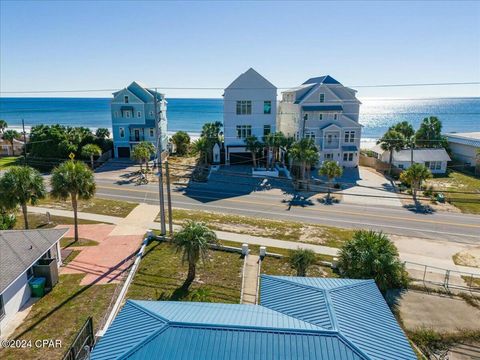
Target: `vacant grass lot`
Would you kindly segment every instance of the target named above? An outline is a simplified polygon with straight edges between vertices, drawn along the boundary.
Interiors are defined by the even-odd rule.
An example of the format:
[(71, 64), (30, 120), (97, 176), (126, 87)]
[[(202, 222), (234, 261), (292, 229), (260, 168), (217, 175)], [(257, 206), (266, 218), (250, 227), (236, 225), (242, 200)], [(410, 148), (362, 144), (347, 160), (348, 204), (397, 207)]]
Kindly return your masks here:
[[(121, 217), (125, 217), (139, 204), (130, 202), (98, 198), (94, 198), (86, 201), (81, 199), (78, 204), (78, 212), (84, 212), (105, 215)], [(40, 200), (38, 206), (64, 210), (72, 210), (71, 201), (69, 200), (64, 201), (47, 197), (46, 199)]]
[(17, 165), (19, 161), (22, 158), (14, 156), (16, 157), (10, 156), (12, 157), (1, 157), (0, 160), (0, 170), (3, 169), (7, 168), (8, 166)]
[[(282, 258), (278, 258), (267, 256), (263, 260), (261, 266), (261, 273), (264, 274), (271, 275), (292, 276), (296, 276), (296, 271), (292, 269), (290, 265), (287, 257)], [(318, 263), (311, 266), (307, 272), (307, 277), (338, 277), (338, 275), (334, 273), (330, 267), (319, 265)], [(320, 257), (318, 257), (317, 261), (324, 260)]]
[(58, 283), (53, 290), (34, 304), (32, 310), (12, 338), (30, 340), (34, 341), (38, 339), (58, 339), (62, 341), (62, 348), (41, 349), (43, 348), (10, 349), (0, 351), (0, 359), (20, 359), (24, 360), (35, 359), (60, 359), (67, 350), (79, 330), (89, 316), (93, 316), (94, 327), (97, 332), (99, 323), (103, 317), (109, 305), (116, 285), (98, 285), (80, 286), (79, 283), (84, 274), (76, 274), (74, 275), (61, 275)]
[(187, 264), (182, 264), (181, 253), (177, 253), (171, 244), (154, 241), (147, 246), (138, 270), (127, 294), (127, 299), (164, 300), (190, 300), (190, 296), (198, 289), (204, 289), (208, 293), (207, 300), (213, 302), (238, 303), (240, 299), (241, 285), (241, 275), (243, 260), (239, 254), (212, 250), (206, 263), (200, 262), (197, 267), (197, 274), (196, 279), (190, 288), (190, 294), (179, 294), (176, 290), (182, 285), (187, 274)]
[[(445, 193), (446, 200), (450, 203), (458, 208), (465, 213), (480, 214), (480, 178), (471, 176), (456, 171), (452, 171), (445, 177), (440, 177), (432, 179), (427, 182), (427, 185), (433, 185), (436, 191), (452, 191), (458, 193)], [(461, 192), (466, 192), (466, 194)]]
[(173, 219), (175, 224), (181, 224), (188, 220), (204, 221), (211, 229), (236, 233), (273, 238), (281, 240), (320, 244), (332, 247), (341, 247), (345, 241), (352, 238), (354, 231), (347, 229), (288, 221), (279, 221), (236, 215), (223, 214), (214, 212), (201, 211), (177, 209), (173, 209)]
[[(34, 213), (28, 213), (29, 227), (31, 229), (48, 228), (52, 228), (58, 225), (70, 225), (74, 222), (73, 218), (56, 216), (50, 216), (51, 224), (47, 223), (46, 215), (42, 214)], [(14, 230), (24, 229), (25, 225), (24, 222), (23, 215), (20, 211), (17, 215), (17, 220), (15, 225)], [(99, 222), (87, 220), (78, 219), (78, 224), (94, 224)]]

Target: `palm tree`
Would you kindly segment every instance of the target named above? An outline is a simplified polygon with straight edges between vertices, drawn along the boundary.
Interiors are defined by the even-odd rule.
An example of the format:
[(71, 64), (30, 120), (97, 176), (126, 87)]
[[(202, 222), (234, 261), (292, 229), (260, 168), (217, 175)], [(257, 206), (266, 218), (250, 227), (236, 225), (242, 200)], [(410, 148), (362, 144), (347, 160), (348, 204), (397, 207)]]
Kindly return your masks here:
[(193, 148), (196, 152), (200, 154), (200, 156), (205, 164), (205, 165), (208, 164), (208, 150), (210, 145), (208, 141), (205, 137), (200, 137), (200, 138), (196, 140), (193, 144)]
[[(267, 171), (271, 169), (270, 168), (271, 166), (273, 170), (274, 156), (274, 150), (276, 141), (275, 139), (275, 135), (271, 133), (263, 137), (263, 139), (266, 149), (267, 156), (266, 157), (266, 167)], [(270, 157), (271, 152), (272, 153), (272, 157)]]
[(101, 149), (98, 145), (94, 144), (87, 144), (82, 147), (82, 156), (91, 158), (90, 159), (91, 167), (92, 171), (94, 168), (94, 156), (99, 156), (103, 153)]
[(307, 164), (307, 160), (311, 158), (311, 151), (313, 150), (318, 152), (316, 148), (312, 139), (304, 138), (299, 141), (293, 144), (289, 151), (289, 153), (293, 160), (300, 164), (300, 177), (302, 181), (305, 179), (306, 168)]
[(420, 189), (423, 182), (424, 181), (432, 177), (432, 173), (430, 171), (426, 166), (422, 164), (416, 163), (411, 166), (406, 170), (403, 171), (400, 175), (400, 180), (410, 185), (411, 186), (413, 198), (417, 205), (417, 193), (418, 189)]
[(260, 141), (258, 141), (257, 137), (253, 135), (250, 135), (244, 139), (246, 146), (245, 145), (246, 150), (251, 152), (252, 156), (252, 159), (254, 168), (257, 168), (256, 156), (257, 154), (263, 147)]
[(1, 119), (0, 120), (0, 133), (3, 134), (5, 130), (8, 126), (7, 122), (5, 120)]
[(205, 123), (202, 127), (201, 138), (204, 138), (207, 144), (206, 146), (207, 154), (207, 159), (211, 160), (212, 156), (213, 148), (216, 143), (220, 143), (220, 135), (221, 129), (223, 125), (221, 121), (217, 121), (212, 123)]
[(100, 139), (108, 139), (110, 136), (110, 131), (106, 128), (98, 128), (95, 133), (95, 136)]
[(29, 228), (27, 209), (27, 204), (36, 205), (39, 199), (45, 198), (46, 194), (46, 190), (43, 179), (38, 171), (28, 166), (11, 166), (0, 179), (0, 192), (2, 195), (2, 203), (8, 208), (14, 208), (19, 204), (23, 213), (25, 229)]
[(143, 169), (142, 164), (146, 162), (146, 169), (148, 172), (149, 168), (149, 167), (148, 163), (151, 157), (151, 156), (155, 154), (155, 147), (152, 143), (145, 141), (138, 143), (133, 149), (131, 155), (133, 159), (140, 163), (140, 168), (142, 172)]
[(12, 150), (12, 155), (15, 156), (14, 147), (14, 140), (19, 138), (20, 136), (20, 134), (15, 130), (7, 130), (3, 132), (3, 139), (9, 142), (10, 142)]
[(337, 162), (333, 161), (324, 161), (321, 166), (319, 170), (319, 175), (327, 177), (329, 186), (328, 187), (327, 202), (329, 202), (330, 204), (331, 198), (331, 188), (330, 186), (333, 182), (335, 178), (342, 176), (343, 172), (342, 168)]
[(75, 241), (78, 241), (78, 220), (77, 216), (78, 204), (78, 200), (87, 200), (92, 198), (95, 194), (96, 186), (93, 172), (82, 162), (70, 160), (61, 164), (53, 170), (50, 181), (51, 189), (50, 193), (52, 197), (64, 200), (70, 198), (74, 214), (74, 219)]
[(274, 135), (274, 161), (280, 161), (280, 151), (281, 147), (285, 147), (287, 144), (287, 139), (283, 133), (284, 132), (276, 132)]
[(438, 147), (442, 146), (442, 134), (441, 136), (442, 125), (441, 121), (435, 116), (431, 116), (427, 118), (424, 118), (418, 130), (415, 135), (416, 142), (419, 146), (428, 147)]
[(403, 149), (406, 144), (407, 140), (403, 134), (395, 130), (389, 130), (378, 140), (377, 144), (380, 144), (381, 148), (385, 151), (389, 151), (389, 174), (391, 174), (392, 168), (393, 159), (394, 151), (399, 151)]
[(315, 149), (308, 149), (305, 153), (306, 173), (307, 180), (306, 183), (307, 191), (311, 189), (309, 187), (311, 176), (311, 168), (318, 163), (319, 159), (319, 155), (317, 150)]
[(209, 245), (217, 243), (217, 237), (215, 233), (204, 224), (206, 223), (191, 221), (189, 220), (183, 228), (183, 229), (176, 233), (173, 238), (173, 242), (177, 248), (177, 252), (182, 252), (182, 263), (188, 262), (188, 273), (185, 281), (181, 288), (183, 291), (187, 290), (196, 277), (196, 267), (197, 263), (200, 259), (205, 260), (208, 254)]
[(309, 267), (314, 264), (315, 264), (316, 260), (316, 255), (312, 250), (308, 249), (303, 249), (299, 248), (290, 252), (290, 254), (288, 258), (291, 268), (296, 270), (298, 276), (305, 277)]
[(407, 121), (403, 121), (391, 126), (388, 130), (393, 130), (398, 132), (402, 134), (407, 139), (408, 139), (415, 135), (415, 131), (412, 125)]
[(404, 265), (399, 258), (398, 250), (388, 236), (380, 232), (359, 230), (355, 233), (352, 239), (346, 242), (340, 251), (338, 266), (340, 270), (342, 277), (358, 279), (374, 279), (381, 292), (385, 294), (388, 289), (405, 287), (408, 283), (408, 278)]

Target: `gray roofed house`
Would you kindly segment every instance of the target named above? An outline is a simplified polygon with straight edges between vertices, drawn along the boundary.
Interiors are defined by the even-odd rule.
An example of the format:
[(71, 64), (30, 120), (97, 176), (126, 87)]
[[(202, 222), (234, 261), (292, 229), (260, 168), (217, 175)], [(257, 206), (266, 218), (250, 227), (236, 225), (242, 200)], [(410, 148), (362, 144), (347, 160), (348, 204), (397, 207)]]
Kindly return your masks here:
[(0, 231), (0, 330), (3, 335), (8, 328), (8, 323), (21, 308), (31, 297), (30, 289), (28, 283), (30, 279), (34, 276), (35, 268), (40, 259), (54, 259), (57, 269), (61, 264), (61, 257), (59, 241), (66, 233), (69, 229), (41, 229), (37, 230), (14, 230)]
[(453, 158), (463, 163), (471, 166), (475, 166), (479, 162), (478, 153), (477, 153), (480, 149), (480, 132), (470, 132), (466, 133), (451, 133), (446, 135)]
[[(413, 162), (423, 164), (433, 172), (431, 173), (442, 174), (446, 172), (448, 162), (452, 160), (444, 148), (420, 148), (413, 150)], [(400, 169), (407, 169), (410, 167), (412, 159), (412, 154), (410, 149), (406, 149), (399, 151), (395, 151), (393, 155), (393, 165)], [(371, 149), (376, 155), (375, 157), (384, 162), (388, 163), (389, 161), (390, 152), (382, 149), (380, 145), (376, 145)]]

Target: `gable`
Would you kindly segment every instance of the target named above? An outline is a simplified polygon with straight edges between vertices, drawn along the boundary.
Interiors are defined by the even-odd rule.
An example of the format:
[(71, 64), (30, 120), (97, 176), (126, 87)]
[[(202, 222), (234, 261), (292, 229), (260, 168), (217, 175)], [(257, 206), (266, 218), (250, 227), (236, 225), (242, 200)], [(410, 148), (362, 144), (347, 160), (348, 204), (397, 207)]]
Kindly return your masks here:
[(257, 72), (252, 68), (251, 68), (236, 78), (225, 90), (240, 89), (244, 90), (253, 89), (251, 90), (258, 89), (262, 89), (264, 90), (269, 89), (276, 90), (277, 88), (265, 78)]
[(127, 88), (126, 88), (114, 93), (113, 92), (114, 98), (112, 99), (112, 103), (124, 103), (124, 96), (129, 96), (129, 103), (143, 103), (141, 104), (145, 103), (132, 92)]

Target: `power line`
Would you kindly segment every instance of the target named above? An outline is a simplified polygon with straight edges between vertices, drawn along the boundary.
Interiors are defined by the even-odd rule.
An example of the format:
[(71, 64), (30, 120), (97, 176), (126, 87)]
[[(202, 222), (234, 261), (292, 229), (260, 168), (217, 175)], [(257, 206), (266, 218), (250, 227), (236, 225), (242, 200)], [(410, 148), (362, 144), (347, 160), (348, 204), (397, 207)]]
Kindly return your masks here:
[[(437, 86), (448, 86), (471, 85), (480, 85), (480, 81), (469, 81), (467, 82), (453, 82), (431, 83), (415, 83), (393, 84), (347, 85), (344, 87), (369, 88), (405, 87), (414, 87)], [(23, 94), (46, 93), (68, 93), (83, 92), (81, 93), (96, 92), (118, 91), (126, 88), (105, 88), (103, 89), (74, 89), (52, 90), (33, 90), (11, 91), (0, 91), (0, 94)], [(152, 90), (156, 89), (165, 90), (225, 90), (225, 87), (195, 87), (153, 86), (146, 89)], [(245, 87), (241, 88), (235, 88), (235, 90), (257, 90), (272, 89), (265, 87)], [(294, 86), (282, 87), (277, 87), (277, 89), (284, 90), (295, 89), (299, 87), (299, 85)]]

